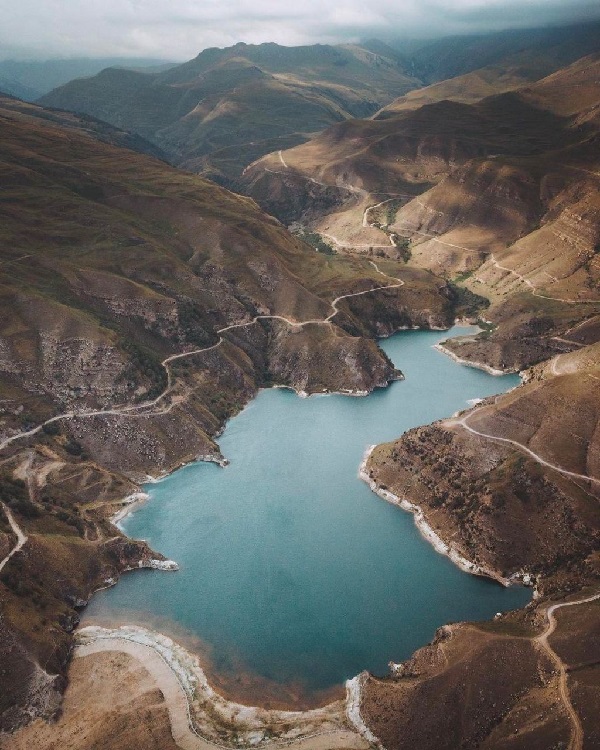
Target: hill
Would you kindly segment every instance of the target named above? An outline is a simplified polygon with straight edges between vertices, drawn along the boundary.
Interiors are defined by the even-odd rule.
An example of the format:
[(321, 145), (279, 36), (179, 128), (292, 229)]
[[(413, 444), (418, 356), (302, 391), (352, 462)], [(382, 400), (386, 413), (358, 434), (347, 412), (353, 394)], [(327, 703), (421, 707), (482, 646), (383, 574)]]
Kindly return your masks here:
[[(490, 66), (508, 69), (516, 65), (536, 72), (536, 79), (567, 66), (580, 58), (597, 51), (600, 31), (600, 19), (566, 26), (548, 26), (539, 28), (515, 29), (472, 35), (460, 35), (425, 41), (418, 45), (412, 45), (410, 58), (416, 75), (428, 83), (432, 83), (457, 77)], [(401, 41), (391, 45), (402, 52), (403, 45)]]
[(246, 190), (269, 211), (287, 222), (299, 221), (336, 240), (339, 249), (352, 252), (410, 256), (408, 266), (431, 269), (492, 300), (486, 317), (500, 328), (479, 338), (477, 343), (452, 344), (461, 357), (502, 369), (518, 370), (562, 350), (561, 335), (578, 322), (590, 317), (599, 307), (597, 250), (600, 239), (600, 167), (598, 156), (600, 94), (597, 84), (600, 57), (595, 53), (535, 83), (472, 103), (442, 101), (392, 113), (383, 119), (349, 121), (329, 129), (302, 146), (266, 157), (246, 170)]
[(162, 73), (150, 75), (146, 73), (109, 69), (90, 79), (73, 81), (49, 93), (40, 100), (42, 104), (87, 113), (148, 138), (165, 150), (175, 164), (226, 182), (234, 181), (246, 165), (265, 153), (305, 141), (308, 134), (348, 118), (370, 115), (397, 96), (418, 85), (419, 81), (405, 72), (396, 54), (389, 49), (389, 57), (355, 45), (286, 47), (275, 44), (247, 45), (241, 43), (229, 48), (205, 50), (192, 60)]
[[(173, 64), (162, 60), (141, 58), (123, 58), (111, 57), (98, 59), (86, 58), (58, 59), (38, 61), (0, 60), (0, 88), (7, 93), (29, 101), (33, 101), (55, 88), (64, 84), (74, 79), (92, 76), (108, 67), (114, 67), (152, 69), (156, 72)], [(3, 85), (3, 81), (12, 82), (10, 87)]]

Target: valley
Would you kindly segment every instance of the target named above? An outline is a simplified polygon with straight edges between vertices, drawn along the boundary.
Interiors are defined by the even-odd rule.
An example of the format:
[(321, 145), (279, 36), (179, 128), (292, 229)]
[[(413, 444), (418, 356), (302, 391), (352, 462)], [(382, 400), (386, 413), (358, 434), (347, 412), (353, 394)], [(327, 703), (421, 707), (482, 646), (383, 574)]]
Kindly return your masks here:
[[(63, 84), (34, 104), (0, 94), (0, 662), (0, 745), (3, 749), (304, 746), (309, 750), (377, 746), (390, 750), (594, 748), (599, 741), (600, 431), (600, 65), (596, 21), (586, 25), (424, 41), (406, 49), (380, 41), (288, 47), (269, 43), (206, 49), (191, 61), (158, 69), (109, 68)], [(239, 655), (260, 616), (251, 601), (294, 601), (294, 625), (309, 620), (295, 575), (309, 581), (338, 570), (319, 613), (353, 589), (370, 594), (332, 616), (333, 632), (298, 647), (299, 661), (277, 649), (294, 643), (269, 621), (258, 645)], [(219, 644), (177, 619), (204, 585), (223, 595), (236, 582), (243, 587), (215, 605), (206, 590), (201, 601), (210, 612), (241, 604), (214, 627)], [(279, 583), (255, 561), (281, 541), (283, 561), (302, 537), (298, 513), (311, 497), (307, 525), (321, 543), (303, 550)], [(233, 535), (238, 512), (251, 543), (247, 561), (226, 534), (196, 571), (188, 552), (213, 523)], [(413, 581), (412, 610), (432, 613), (450, 590), (464, 606), (411, 626), (396, 621), (406, 580)], [(265, 538), (253, 536), (262, 501), (282, 498), (282, 507), (264, 506)], [(422, 368), (413, 368), (411, 341), (423, 340)], [(183, 483), (197, 471), (198, 499)], [(344, 628), (355, 626), (365, 635), (360, 646)], [(193, 587), (181, 598), (177, 587), (191, 575)], [(446, 335), (456, 322), (479, 327)], [(224, 570), (206, 574), (223, 552)], [(261, 668), (252, 665), (254, 648), (264, 654)], [(224, 644), (231, 622), (241, 626)], [(331, 653), (315, 659), (324, 642)]]

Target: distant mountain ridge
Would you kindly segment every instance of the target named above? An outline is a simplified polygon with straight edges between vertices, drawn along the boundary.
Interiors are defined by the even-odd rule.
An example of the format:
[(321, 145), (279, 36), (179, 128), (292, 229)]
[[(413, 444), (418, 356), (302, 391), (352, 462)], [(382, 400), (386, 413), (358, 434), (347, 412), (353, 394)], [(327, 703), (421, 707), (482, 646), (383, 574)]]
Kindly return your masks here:
[[(159, 146), (174, 164), (239, 190), (243, 170), (263, 155), (303, 143), (314, 134), (347, 119), (372, 117), (383, 107), (402, 108), (447, 98), (469, 102), (493, 93), (500, 93), (539, 79), (599, 48), (600, 22), (566, 27), (511, 31), (464, 37), (452, 37), (410, 46), (410, 53), (374, 38), (360, 44), (285, 46), (273, 43), (254, 44), (239, 43), (230, 47), (204, 49), (194, 59), (161, 72), (109, 69), (87, 79), (70, 81), (39, 99), (42, 105), (93, 115), (121, 128), (135, 132)], [(422, 86), (454, 78), (455, 83), (443, 83), (428, 91)], [(421, 88), (422, 93), (409, 94)]]
[[(516, 30), (507, 30), (475, 35), (453, 36), (424, 42), (418, 46), (412, 46), (410, 57), (413, 74), (429, 84), (456, 77), (487, 66), (501, 65), (505, 68), (516, 65), (526, 66), (532, 63), (536, 77), (540, 78), (585, 56), (598, 50), (600, 35), (600, 19), (589, 23)], [(398, 41), (389, 45), (401, 51), (403, 42)]]
[(398, 54), (381, 43), (376, 51), (356, 45), (286, 47), (272, 43), (253, 45), (241, 43), (225, 49), (209, 48), (192, 60), (158, 74), (115, 69), (105, 70), (90, 79), (72, 81), (41, 98), (42, 105), (88, 113), (119, 127), (137, 132), (162, 148), (175, 164), (230, 184), (238, 178), (246, 165), (268, 152), (304, 142), (310, 134), (351, 117), (368, 117), (395, 98), (420, 85), (420, 81), (407, 73)]
[(33, 101), (57, 87), (77, 78), (92, 76), (108, 67), (140, 68), (156, 70), (176, 64), (152, 58), (130, 58), (108, 57), (106, 58), (81, 58), (46, 60), (40, 61), (0, 60), (0, 90), (28, 101)]

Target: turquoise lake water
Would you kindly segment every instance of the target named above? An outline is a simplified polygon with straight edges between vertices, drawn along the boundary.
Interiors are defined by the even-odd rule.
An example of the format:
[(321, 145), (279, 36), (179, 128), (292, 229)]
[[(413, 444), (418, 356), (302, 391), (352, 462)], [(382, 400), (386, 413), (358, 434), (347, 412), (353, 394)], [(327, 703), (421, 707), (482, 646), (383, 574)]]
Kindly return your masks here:
[(436, 342), (468, 331), (456, 329), (451, 333), (418, 331), (399, 333), (380, 344), (407, 378), (364, 398), (330, 396), (302, 399), (287, 390), (266, 390), (229, 423), (219, 442), (223, 453), (232, 463), (225, 469), (206, 463), (190, 464), (163, 481), (146, 487), (152, 499), (122, 523), (127, 535), (148, 540), (153, 548), (180, 563), (180, 572), (141, 571), (124, 576), (116, 587), (95, 595), (85, 618), (121, 621), (134, 611), (137, 624), (171, 621), (209, 646), (214, 668), (225, 674), (239, 669), (279, 683), (299, 683), (310, 693), (338, 684), (365, 669), (384, 675), (389, 661), (401, 661), (430, 640), (438, 626), (451, 621), (485, 619), (500, 611), (518, 608), (530, 600), (531, 592), (523, 588), (508, 588), (461, 571), (424, 541), (413, 524), (413, 516), (379, 499), (356, 475), (364, 452), (368, 445), (391, 440), (411, 427), (426, 424), (467, 407), (467, 400), (502, 392), (518, 384), (518, 376), (497, 377), (457, 364), (432, 348)]

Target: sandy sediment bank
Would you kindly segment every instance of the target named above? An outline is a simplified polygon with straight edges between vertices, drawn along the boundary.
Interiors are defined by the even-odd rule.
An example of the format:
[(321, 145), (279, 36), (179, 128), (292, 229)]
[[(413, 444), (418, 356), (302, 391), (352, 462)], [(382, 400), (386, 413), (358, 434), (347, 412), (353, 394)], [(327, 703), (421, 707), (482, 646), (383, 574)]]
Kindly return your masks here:
[(370, 744), (354, 728), (354, 719), (345, 713), (348, 706), (356, 704), (356, 684), (352, 681), (352, 700), (334, 702), (324, 707), (307, 711), (278, 711), (246, 706), (226, 700), (211, 687), (197, 657), (164, 635), (138, 627), (131, 626), (109, 629), (93, 626), (89, 626), (78, 631), (75, 657), (79, 658), (104, 651), (122, 651), (139, 660), (154, 679), (164, 696), (168, 709), (174, 739), (183, 750), (205, 750), (216, 747), (259, 747), (280, 748), (292, 746), (301, 750), (331, 750), (344, 748), (348, 750), (366, 750)]
[(506, 586), (518, 581), (514, 576), (510, 579), (502, 577), (498, 572), (478, 565), (470, 561), (444, 541), (428, 523), (421, 508), (412, 503), (408, 499), (399, 497), (388, 490), (378, 486), (374, 479), (369, 476), (367, 469), (368, 460), (376, 446), (372, 444), (365, 453), (359, 469), (359, 478), (366, 482), (372, 491), (380, 497), (390, 503), (396, 505), (406, 511), (411, 512), (414, 516), (415, 523), (421, 534), (434, 548), (437, 552), (446, 556), (462, 570), (469, 573), (490, 578)]
[(484, 363), (464, 359), (459, 357), (449, 349), (445, 347), (442, 343), (434, 344), (434, 348), (452, 359), (459, 364), (477, 369), (482, 370), (493, 376), (498, 376), (516, 373), (516, 371), (511, 371), (509, 370), (505, 371), (494, 368)]

